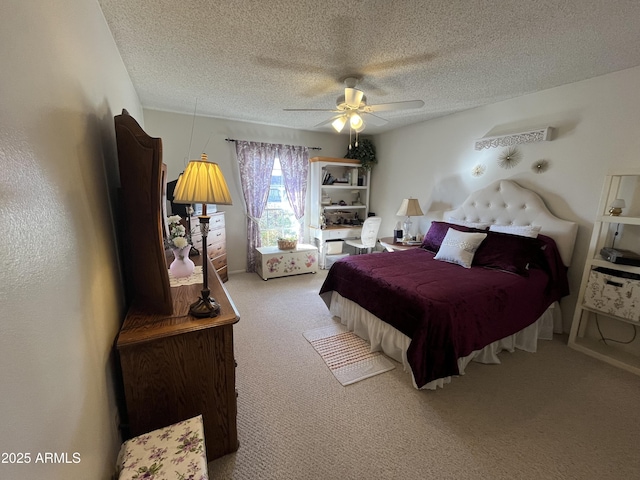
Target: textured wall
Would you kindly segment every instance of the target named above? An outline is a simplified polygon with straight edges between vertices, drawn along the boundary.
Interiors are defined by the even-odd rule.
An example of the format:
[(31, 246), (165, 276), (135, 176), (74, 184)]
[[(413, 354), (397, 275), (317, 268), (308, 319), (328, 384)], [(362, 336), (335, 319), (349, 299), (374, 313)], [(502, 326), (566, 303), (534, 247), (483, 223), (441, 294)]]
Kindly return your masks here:
[(0, 284), (0, 413), (0, 452), (30, 453), (30, 464), (0, 463), (0, 478), (47, 479), (105, 479), (111, 476), (119, 443), (111, 364), (111, 347), (124, 312), (112, 214), (118, 177), (113, 118), (124, 107), (141, 120), (142, 109), (96, 1), (27, 2), (12, 0), (3, 2), (3, 10), (12, 14), (0, 16), (0, 63), (3, 69), (0, 78), (0, 211), (3, 227), (0, 258), (2, 280)]

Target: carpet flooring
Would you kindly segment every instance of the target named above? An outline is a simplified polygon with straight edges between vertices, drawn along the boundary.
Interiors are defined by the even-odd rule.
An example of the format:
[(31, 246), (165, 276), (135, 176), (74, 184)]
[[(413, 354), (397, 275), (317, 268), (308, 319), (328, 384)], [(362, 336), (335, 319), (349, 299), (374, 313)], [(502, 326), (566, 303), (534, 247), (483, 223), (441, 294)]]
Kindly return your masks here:
[(568, 348), (565, 337), (541, 342), (538, 353), (501, 353), (502, 365), (470, 364), (466, 375), (453, 379), (451, 384), (435, 392), (414, 390), (410, 377), (398, 363), (394, 370), (345, 387), (339, 384), (301, 333), (331, 323), (331, 318), (318, 293), (326, 272), (263, 281), (257, 274), (232, 273), (226, 286), (242, 317), (234, 329), (237, 370), (239, 451), (209, 462), (210, 479), (228, 480), (469, 479), (623, 479), (640, 478), (640, 378)]

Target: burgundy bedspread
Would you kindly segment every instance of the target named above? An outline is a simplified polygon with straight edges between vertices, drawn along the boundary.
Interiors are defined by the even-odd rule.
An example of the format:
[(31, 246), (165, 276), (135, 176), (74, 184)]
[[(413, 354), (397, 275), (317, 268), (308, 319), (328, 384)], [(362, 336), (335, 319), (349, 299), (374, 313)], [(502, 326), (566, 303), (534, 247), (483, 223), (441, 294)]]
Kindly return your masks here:
[(435, 254), (420, 248), (407, 251), (351, 256), (337, 262), (332, 266), (319, 294), (335, 291), (358, 304), (380, 319), (391, 325), (411, 338), (407, 355), (417, 386), (421, 387), (432, 380), (459, 374), (457, 360), (499, 339), (515, 333), (536, 321), (552, 303), (568, 293), (566, 286), (566, 269), (561, 265), (546, 265), (542, 268), (531, 268), (527, 277), (476, 266), (469, 269), (453, 264), (432, 259)]

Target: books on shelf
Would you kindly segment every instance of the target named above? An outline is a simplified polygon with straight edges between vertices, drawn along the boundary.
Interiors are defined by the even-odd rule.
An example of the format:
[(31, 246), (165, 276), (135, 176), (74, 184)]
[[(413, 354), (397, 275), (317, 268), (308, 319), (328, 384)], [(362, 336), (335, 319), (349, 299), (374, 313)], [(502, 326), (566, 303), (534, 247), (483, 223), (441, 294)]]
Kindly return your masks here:
[(351, 179), (351, 185), (353, 186), (357, 186), (358, 184), (358, 168), (356, 167), (352, 169), (351, 176), (350, 181)]
[(324, 169), (322, 171), (322, 185), (333, 185), (335, 184), (351, 186), (363, 186), (364, 181), (364, 177), (359, 177), (359, 167), (350, 168), (343, 178), (338, 178), (334, 177), (331, 173)]
[(330, 185), (334, 183), (336, 179), (327, 171), (325, 170), (323, 171), (323, 175), (322, 184), (325, 185)]

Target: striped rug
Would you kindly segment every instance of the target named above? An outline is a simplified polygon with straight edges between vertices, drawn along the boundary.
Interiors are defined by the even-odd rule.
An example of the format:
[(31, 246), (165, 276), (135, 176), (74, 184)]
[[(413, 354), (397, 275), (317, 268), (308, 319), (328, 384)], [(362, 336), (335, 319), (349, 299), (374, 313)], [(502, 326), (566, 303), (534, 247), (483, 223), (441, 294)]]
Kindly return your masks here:
[(335, 324), (326, 327), (322, 327), (304, 332), (303, 335), (320, 355), (338, 381), (343, 385), (348, 385), (395, 368), (394, 364), (380, 352), (371, 352), (369, 343), (347, 330), (342, 324)]

